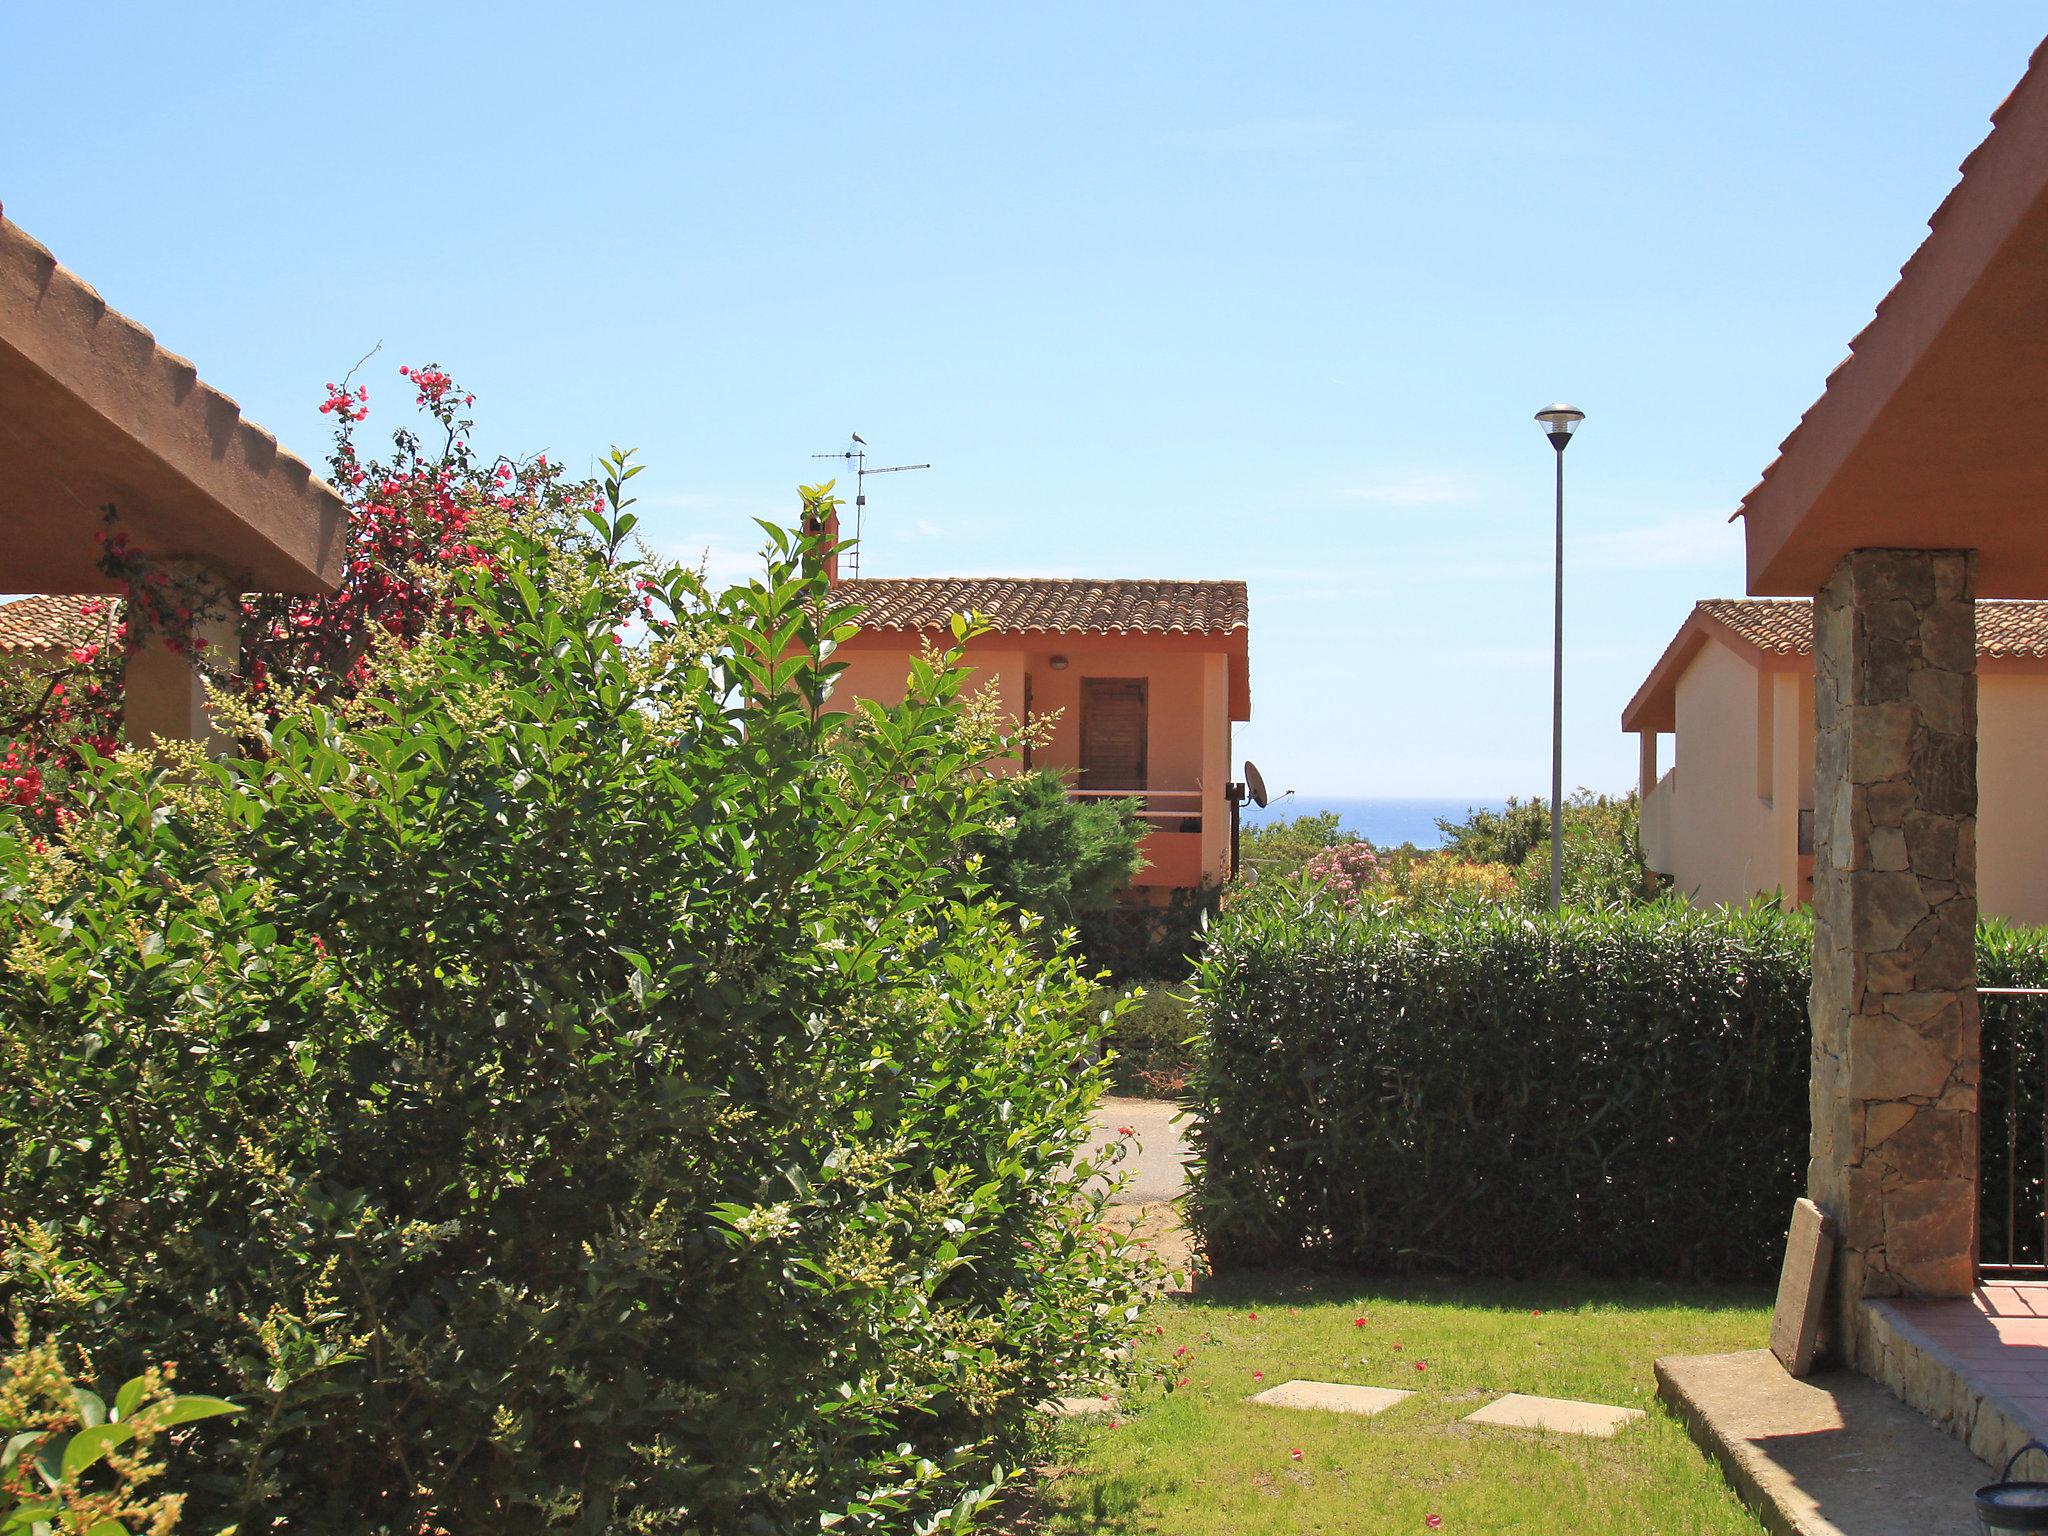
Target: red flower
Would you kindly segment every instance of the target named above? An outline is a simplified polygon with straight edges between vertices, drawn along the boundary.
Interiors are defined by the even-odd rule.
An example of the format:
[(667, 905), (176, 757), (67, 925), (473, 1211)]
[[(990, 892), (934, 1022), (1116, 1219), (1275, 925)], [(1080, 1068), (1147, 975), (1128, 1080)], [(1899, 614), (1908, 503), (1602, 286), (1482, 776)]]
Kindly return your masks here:
[(1432, 1513), (1425, 1517), (1425, 1526), (1433, 1530), (1441, 1528), (1443, 1520), (1440, 1514)]
[(1427, 1369), (1427, 1362), (1419, 1360), (1414, 1363), (1414, 1367), (1417, 1372), (1425, 1372)]
[(1368, 1322), (1367, 1318), (1362, 1315), (1354, 1319), (1354, 1326), (1358, 1328), (1363, 1328), (1367, 1326)]
[(1264, 1372), (1260, 1371), (1254, 1371), (1251, 1378), (1256, 1381), (1262, 1381)]
[(1303, 1459), (1303, 1453), (1301, 1449), (1297, 1448), (1290, 1449), (1290, 1458), (1297, 1462)]

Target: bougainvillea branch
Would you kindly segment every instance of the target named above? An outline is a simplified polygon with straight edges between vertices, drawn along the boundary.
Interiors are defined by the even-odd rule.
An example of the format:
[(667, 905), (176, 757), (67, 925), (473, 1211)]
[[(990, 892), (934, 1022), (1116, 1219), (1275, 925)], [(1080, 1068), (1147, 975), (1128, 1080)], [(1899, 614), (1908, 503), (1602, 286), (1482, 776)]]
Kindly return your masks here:
[[(77, 641), (0, 667), (0, 800), (62, 821), (66, 782), (88, 751), (107, 755), (120, 741), (122, 681), (126, 660), (145, 645), (161, 645), (192, 660), (209, 681), (257, 703), (280, 691), (331, 699), (350, 696), (373, 684), (378, 648), (406, 644), (463, 622), (450, 578), (457, 570), (489, 563), (488, 547), (503, 526), (540, 517), (568, 527), (586, 508), (603, 505), (598, 487), (569, 479), (546, 457), (484, 459), (471, 446), (473, 397), (437, 364), (398, 368), (426, 422), (399, 427), (387, 458), (365, 456), (355, 434), (371, 412), (368, 385), (328, 384), (320, 410), (335, 423), (329, 476), (347, 506), (347, 551), (340, 585), (328, 594), (241, 594), (224, 590), (200, 573), (152, 561), (133, 550), (116, 508), (107, 507), (99, 564), (116, 596), (80, 599)], [(204, 631), (229, 615), (238, 619), (240, 645), (237, 657), (214, 656)]]

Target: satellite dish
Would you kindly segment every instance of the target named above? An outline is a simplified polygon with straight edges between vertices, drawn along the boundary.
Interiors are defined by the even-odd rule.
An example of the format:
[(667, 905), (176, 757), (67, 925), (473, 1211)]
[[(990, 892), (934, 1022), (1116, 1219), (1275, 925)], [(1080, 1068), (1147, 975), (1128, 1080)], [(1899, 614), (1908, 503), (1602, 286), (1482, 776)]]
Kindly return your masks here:
[(1253, 802), (1262, 809), (1269, 805), (1269, 794), (1262, 775), (1255, 765), (1247, 759), (1244, 765), (1244, 776)]

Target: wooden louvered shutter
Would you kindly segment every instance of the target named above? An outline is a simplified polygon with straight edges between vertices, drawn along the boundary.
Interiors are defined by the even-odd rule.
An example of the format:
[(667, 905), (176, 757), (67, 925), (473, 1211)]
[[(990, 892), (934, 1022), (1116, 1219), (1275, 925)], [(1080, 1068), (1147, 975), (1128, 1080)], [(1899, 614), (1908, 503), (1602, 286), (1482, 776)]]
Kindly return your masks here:
[(1147, 788), (1147, 714), (1146, 681), (1141, 679), (1083, 678), (1081, 700), (1080, 788), (1092, 790), (1125, 790)]

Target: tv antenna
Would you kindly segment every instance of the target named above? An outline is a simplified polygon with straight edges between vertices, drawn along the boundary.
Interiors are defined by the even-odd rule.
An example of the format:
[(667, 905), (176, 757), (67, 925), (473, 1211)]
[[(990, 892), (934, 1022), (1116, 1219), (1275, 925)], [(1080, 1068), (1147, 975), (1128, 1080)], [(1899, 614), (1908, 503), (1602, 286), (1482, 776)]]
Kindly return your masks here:
[(851, 445), (845, 451), (813, 454), (813, 459), (842, 459), (854, 467), (856, 480), (855, 525), (852, 548), (847, 551), (844, 562), (847, 580), (857, 580), (860, 573), (861, 541), (866, 501), (864, 483), (866, 476), (930, 469), (930, 463), (910, 464), (872, 468), (867, 465), (866, 443), (857, 432), (850, 435)]

